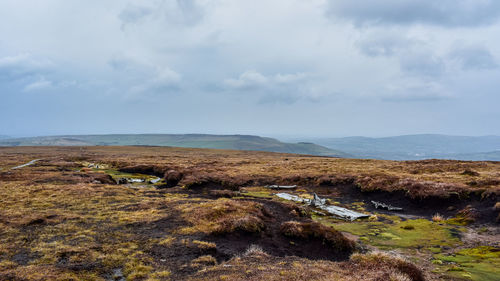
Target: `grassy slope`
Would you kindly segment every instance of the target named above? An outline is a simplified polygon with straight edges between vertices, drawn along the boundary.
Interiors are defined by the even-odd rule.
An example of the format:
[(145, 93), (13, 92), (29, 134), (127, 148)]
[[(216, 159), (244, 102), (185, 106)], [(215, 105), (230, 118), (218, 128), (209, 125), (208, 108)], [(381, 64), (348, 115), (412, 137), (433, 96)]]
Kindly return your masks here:
[(15, 146), (20, 146), (43, 145), (47, 146), (58, 145), (76, 146), (95, 145), (133, 145), (166, 146), (223, 149), (265, 151), (304, 154), (326, 156), (348, 157), (348, 154), (310, 143), (284, 143), (275, 139), (256, 136), (242, 135), (214, 135), (192, 134), (181, 135), (165, 134), (143, 134), (137, 135), (125, 134), (123, 135), (90, 135), (68, 136), (41, 137), (14, 139), (0, 141), (0, 145)]

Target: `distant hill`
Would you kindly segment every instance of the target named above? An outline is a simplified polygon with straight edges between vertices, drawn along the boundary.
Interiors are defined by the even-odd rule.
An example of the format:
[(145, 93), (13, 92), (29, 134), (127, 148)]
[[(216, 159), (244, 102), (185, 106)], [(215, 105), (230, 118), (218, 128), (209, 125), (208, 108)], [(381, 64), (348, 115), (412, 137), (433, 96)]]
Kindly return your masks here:
[(349, 157), (348, 154), (311, 143), (304, 142), (296, 143), (285, 143), (272, 138), (247, 135), (217, 135), (195, 134), (121, 134), (119, 135), (84, 135), (62, 136), (54, 136), (23, 138), (0, 140), (0, 146), (91, 146), (98, 145), (107, 146), (114, 145), (118, 146), (135, 145), (164, 146), (223, 149), (264, 151), (288, 153), (305, 154), (322, 156)]
[(0, 140), (4, 139), (8, 139), (12, 137), (4, 135), (3, 135), (0, 135)]
[(353, 155), (358, 158), (368, 158), (398, 160), (414, 160), (434, 158), (441, 159), (482, 160), (493, 160), (500, 161), (500, 136), (494, 136), (473, 137), (465, 136), (456, 136), (425, 134), (420, 135), (410, 135), (378, 138), (358, 137), (334, 138), (310, 139), (318, 144), (333, 149), (340, 150)]

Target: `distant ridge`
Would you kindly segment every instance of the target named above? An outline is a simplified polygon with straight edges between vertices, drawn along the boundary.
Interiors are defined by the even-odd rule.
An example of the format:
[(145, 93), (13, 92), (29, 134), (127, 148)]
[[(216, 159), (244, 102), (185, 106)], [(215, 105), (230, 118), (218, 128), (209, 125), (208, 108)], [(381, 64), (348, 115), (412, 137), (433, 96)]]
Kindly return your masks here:
[(345, 157), (350, 157), (348, 154), (312, 143), (300, 142), (302, 143), (285, 143), (272, 138), (248, 135), (220, 135), (198, 134), (114, 134), (110, 135), (76, 135), (35, 137), (0, 140), (0, 146), (93, 146), (97, 145), (108, 146), (146, 145), (151, 146), (165, 146), (222, 149), (263, 151), (315, 155), (320, 156)]
[(5, 135), (4, 135), (0, 135), (0, 140), (4, 139), (8, 139), (12, 137)]
[(417, 160), (434, 158), (439, 159), (474, 160), (489, 160), (500, 161), (500, 136), (481, 136), (477, 137), (465, 136), (456, 136), (433, 134), (421, 134), (417, 135), (409, 135), (377, 138), (361, 137), (329, 138), (318, 138), (309, 140), (332, 149), (340, 150), (353, 155), (358, 158), (369, 158), (395, 160)]

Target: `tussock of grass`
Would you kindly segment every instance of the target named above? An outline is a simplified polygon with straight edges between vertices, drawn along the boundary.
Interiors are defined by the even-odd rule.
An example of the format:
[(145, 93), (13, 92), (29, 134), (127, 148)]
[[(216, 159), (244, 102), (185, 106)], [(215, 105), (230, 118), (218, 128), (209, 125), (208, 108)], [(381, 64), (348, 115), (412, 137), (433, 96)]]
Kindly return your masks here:
[(330, 227), (328, 227), (316, 222), (304, 222), (290, 221), (282, 224), (280, 228), (280, 232), (284, 235), (291, 238), (297, 238), (305, 240), (314, 239), (322, 239), (324, 244), (328, 245), (336, 249), (343, 251), (352, 251), (355, 246), (354, 242), (348, 239), (343, 235), (341, 233)]
[(443, 216), (438, 213), (437, 212), (434, 216), (433, 214), (432, 221), (435, 222), (442, 222), (446, 219)]
[(423, 272), (417, 267), (413, 264), (406, 260), (400, 257), (392, 256), (386, 253), (380, 252), (374, 252), (367, 254), (362, 254), (356, 253), (351, 256), (351, 261), (357, 263), (363, 267), (370, 268), (375, 268), (379, 269), (384, 267), (392, 269), (399, 271), (399, 275), (404, 275), (411, 280), (416, 281), (421, 281), (425, 280)]
[(476, 219), (478, 215), (476, 210), (470, 206), (467, 206), (467, 207), (459, 211), (454, 218), (448, 219), (446, 222), (450, 224), (461, 225), (468, 225), (474, 222)]
[(219, 199), (197, 204), (193, 203), (181, 205), (177, 208), (183, 213), (183, 218), (193, 226), (183, 228), (178, 231), (181, 233), (190, 233), (201, 232), (209, 234), (218, 234), (229, 233), (237, 231), (241, 231), (249, 233), (259, 233), (264, 229), (265, 225), (263, 221), (266, 215), (261, 204), (256, 202), (237, 200), (232, 200), (223, 198)]
[(497, 202), (493, 207), (494, 210), (496, 211), (500, 211), (500, 202)]
[(246, 254), (234, 258), (225, 263), (211, 267), (199, 272), (192, 277), (191, 280), (287, 280), (295, 281), (310, 280), (344, 280), (355, 281), (378, 280), (415, 281), (424, 280), (423, 274), (417, 267), (401, 258), (376, 254), (370, 254), (366, 255), (359, 254), (353, 255), (352, 260), (345, 262), (339, 263), (327, 261), (314, 261), (302, 258), (292, 257), (277, 258), (266, 254), (257, 248), (250, 251)]

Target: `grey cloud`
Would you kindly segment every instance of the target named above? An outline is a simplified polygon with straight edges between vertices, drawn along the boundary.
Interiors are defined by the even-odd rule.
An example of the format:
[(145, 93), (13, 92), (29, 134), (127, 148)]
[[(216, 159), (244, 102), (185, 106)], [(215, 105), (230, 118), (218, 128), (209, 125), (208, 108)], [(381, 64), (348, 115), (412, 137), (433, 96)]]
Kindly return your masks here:
[(437, 77), (442, 75), (446, 69), (446, 64), (444, 59), (435, 53), (425, 41), (400, 35), (380, 33), (366, 34), (366, 36), (356, 42), (356, 46), (361, 54), (371, 57), (393, 57), (398, 61), (400, 69), (407, 75), (425, 77)]
[(49, 80), (48, 80), (44, 77), (40, 77), (35, 81), (29, 84), (24, 87), (24, 91), (27, 92), (37, 91), (45, 89), (50, 88), (53, 86), (53, 82)]
[(317, 86), (318, 82), (313, 75), (306, 73), (295, 73), (268, 75), (267, 76), (253, 70), (249, 70), (239, 75), (239, 77), (224, 80), (223, 84), (227, 90), (234, 92), (236, 91), (248, 93), (249, 92), (257, 96), (259, 104), (291, 104), (302, 101), (316, 102), (323, 99), (325, 95), (321, 88)]
[(396, 24), (400, 25), (419, 24), (425, 24), (452, 27), (469, 27), (490, 24), (496, 21), (500, 15), (500, 1), (494, 0), (438, 0), (372, 0), (368, 1), (364, 0), (328, 0), (327, 16), (335, 18), (345, 18), (351, 20), (357, 25), (362, 26), (376, 24)]
[(29, 54), (21, 54), (13, 56), (7, 56), (0, 59), (0, 79), (13, 80), (17, 79), (28, 78), (34, 75), (47, 72), (52, 68), (54, 64), (50, 60), (46, 59), (42, 59), (36, 58)]
[(149, 7), (139, 6), (129, 4), (126, 8), (122, 10), (118, 17), (122, 22), (123, 26), (122, 27), (128, 24), (131, 24), (139, 22), (142, 19), (152, 14), (153, 13), (153, 9)]
[(445, 70), (445, 63), (440, 57), (432, 55), (432, 53), (423, 52), (421, 53), (412, 53), (402, 54), (399, 59), (400, 59), (400, 66), (403, 71), (408, 74), (427, 77), (437, 77), (443, 74)]
[(413, 39), (406, 38), (399, 36), (395, 36), (384, 34), (375, 34), (377, 35), (372, 35), (357, 41), (356, 45), (362, 54), (373, 57), (382, 56), (392, 56), (409, 49), (413, 48), (417, 45), (423, 45), (420, 41)]
[(129, 99), (144, 99), (159, 94), (170, 93), (178, 90), (182, 79), (181, 75), (167, 66), (160, 64), (156, 65), (139, 62), (129, 58), (121, 56), (116, 56), (109, 61), (108, 63), (121, 81), (124, 81), (122, 86), (127, 93), (126, 98)]
[(453, 60), (458, 61), (464, 70), (488, 70), (497, 68), (498, 64), (493, 56), (489, 50), (483, 47), (477, 46), (468, 46), (464, 47), (458, 47), (451, 51), (449, 57)]
[[(180, 17), (177, 15), (176, 20), (188, 25), (193, 25), (199, 23), (203, 19), (204, 15), (204, 11), (202, 7), (198, 4), (196, 0), (176, 0), (177, 6), (180, 13)], [(172, 16), (172, 13), (168, 13), (167, 16)]]
[(431, 102), (445, 100), (452, 98), (452, 97), (444, 87), (440, 84), (436, 82), (425, 82), (417, 80), (407, 80), (403, 79), (398, 83), (390, 84), (385, 87), (383, 91), (380, 95), (382, 101), (391, 102)]
[(202, 5), (201, 5), (195, 0), (163, 0), (154, 2), (148, 1), (143, 1), (141, 6), (132, 4), (127, 5), (120, 13), (118, 16), (122, 23), (122, 29), (131, 24), (139, 23), (149, 17), (153, 18), (156, 20), (163, 20), (170, 24), (192, 26), (200, 22), (203, 18), (205, 13)]
[(269, 79), (260, 73), (254, 70), (250, 70), (243, 73), (236, 79), (232, 78), (224, 80), (224, 84), (228, 87), (233, 89), (246, 90), (250, 90), (268, 86)]

